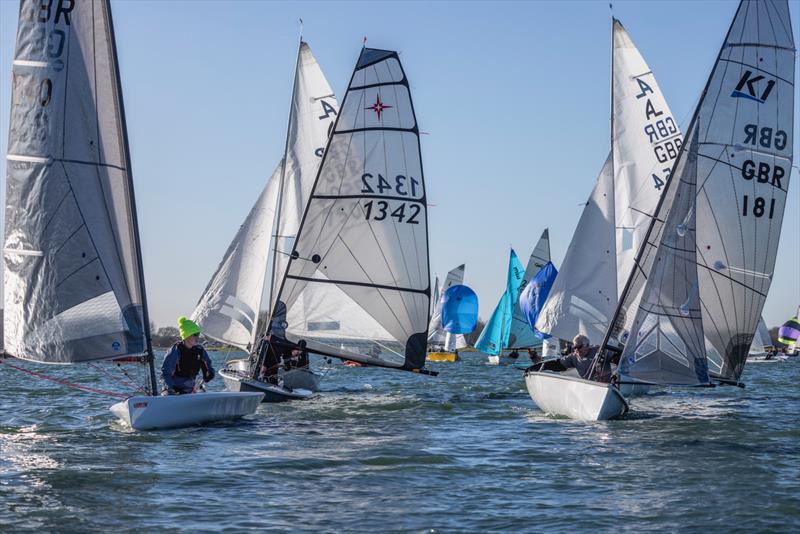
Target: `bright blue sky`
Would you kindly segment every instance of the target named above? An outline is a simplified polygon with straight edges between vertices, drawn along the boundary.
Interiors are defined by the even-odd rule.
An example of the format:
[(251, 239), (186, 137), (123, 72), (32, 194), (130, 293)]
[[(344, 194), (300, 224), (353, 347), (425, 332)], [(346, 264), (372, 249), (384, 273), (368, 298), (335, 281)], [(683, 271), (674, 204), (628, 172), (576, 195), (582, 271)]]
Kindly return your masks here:
[[(299, 16), (305, 20), (305, 35), (337, 96), (342, 96), (365, 34), (371, 47), (400, 50), (423, 135), (422, 149), (428, 198), (432, 272), (442, 276), (456, 264), (467, 263), (465, 282), (478, 292), (483, 319), (490, 315), (505, 282), (509, 245), (513, 245), (524, 264), (544, 226), (550, 226), (554, 263), (559, 267), (581, 212), (609, 148), (610, 19), (608, 2), (367, 2), (145, 1), (112, 1), (131, 149), (151, 316), (158, 326), (173, 324), (178, 315), (190, 313), (235, 232), (282, 155), (297, 42)], [(735, 1), (648, 2), (615, 2), (614, 9), (653, 70), (675, 116), (685, 128), (737, 6)], [(777, 269), (764, 313), (769, 327), (785, 321), (800, 303), (800, 188), (796, 170), (792, 176)], [(7, 146), (10, 77), (18, 8), (17, 1), (0, 0), (0, 146)], [(792, 8), (795, 41), (799, 43), (797, 3)]]

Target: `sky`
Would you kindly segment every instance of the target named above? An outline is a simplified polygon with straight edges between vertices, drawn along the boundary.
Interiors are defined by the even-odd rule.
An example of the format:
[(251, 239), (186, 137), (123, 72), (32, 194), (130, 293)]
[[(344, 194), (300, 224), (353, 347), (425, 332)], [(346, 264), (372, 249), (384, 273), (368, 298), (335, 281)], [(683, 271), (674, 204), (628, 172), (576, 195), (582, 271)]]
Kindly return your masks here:
[[(510, 245), (525, 263), (543, 229), (549, 226), (554, 264), (559, 267), (610, 145), (610, 12), (608, 2), (312, 2), (117, 0), (112, 2), (142, 243), (150, 316), (157, 326), (174, 325), (177, 317), (190, 314), (240, 224), (283, 153), (300, 26), (339, 100), (344, 92), (365, 36), (369, 47), (398, 50), (410, 84), (422, 138), (422, 153), (427, 193), (431, 273), (443, 278), (449, 269), (466, 262), (465, 282), (479, 294), (481, 318), (488, 319), (504, 288)], [(636, 2), (614, 2), (613, 13), (625, 26), (656, 77), (675, 118), (685, 130), (736, 9), (737, 1)], [(800, 302), (800, 189), (795, 160), (775, 273), (763, 314), (769, 327), (783, 323)], [(18, 2), (0, 0), (0, 125), (0, 146), (7, 147), (11, 80)], [(798, 3), (790, 3), (796, 44), (798, 37)], [(0, 172), (5, 177), (5, 161), (2, 157)]]

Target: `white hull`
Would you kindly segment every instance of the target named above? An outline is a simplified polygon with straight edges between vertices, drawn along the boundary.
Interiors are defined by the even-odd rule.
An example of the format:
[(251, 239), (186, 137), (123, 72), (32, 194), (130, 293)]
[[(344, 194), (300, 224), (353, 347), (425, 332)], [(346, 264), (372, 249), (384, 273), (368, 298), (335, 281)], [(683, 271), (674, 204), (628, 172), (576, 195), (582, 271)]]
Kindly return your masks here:
[[(303, 389), (318, 393), (322, 376), (308, 368), (298, 369), (292, 369), (288, 371), (281, 367), (278, 374), (279, 378), (283, 380), (283, 385), (293, 389)], [(226, 363), (226, 367), (232, 369), (242, 372), (247, 372), (249, 368), (249, 361), (244, 359), (232, 360)]]
[(219, 375), (223, 378), (226, 388), (232, 392), (257, 392), (263, 395), (261, 402), (270, 403), (279, 402), (283, 402), (291, 400), (303, 400), (312, 396), (313, 392), (309, 390), (300, 388), (292, 389), (283, 386), (260, 381), (249, 378), (246, 373), (229, 368), (220, 370)]
[(790, 358), (788, 356), (781, 354), (776, 355), (768, 359), (766, 354), (761, 355), (751, 355), (746, 359), (747, 363), (768, 363), (783, 362), (788, 360)]
[(195, 394), (160, 396), (135, 396), (113, 405), (109, 410), (135, 430), (152, 430), (183, 427), (234, 419), (254, 413), (262, 399), (263, 393), (203, 392)]
[(531, 397), (541, 410), (549, 414), (568, 417), (573, 419), (594, 421), (599, 420), (606, 420), (621, 417), (627, 413), (629, 408), (626, 401), (618, 389), (613, 385), (586, 380), (578, 377), (549, 372), (532, 372), (526, 374), (525, 379), (527, 388)]

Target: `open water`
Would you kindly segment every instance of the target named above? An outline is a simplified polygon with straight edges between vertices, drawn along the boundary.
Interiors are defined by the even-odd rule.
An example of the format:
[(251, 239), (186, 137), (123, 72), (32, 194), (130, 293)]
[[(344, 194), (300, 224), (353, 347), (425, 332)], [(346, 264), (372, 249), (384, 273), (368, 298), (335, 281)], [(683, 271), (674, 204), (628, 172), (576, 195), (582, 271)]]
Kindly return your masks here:
[[(322, 383), (324, 391), (311, 401), (262, 405), (256, 415), (235, 423), (157, 432), (133, 432), (120, 425), (107, 409), (115, 400), (44, 381), (0, 365), (0, 531), (128, 531), (181, 528), (196, 531), (279, 530), (341, 532), (532, 532), (565, 530), (768, 531), (800, 531), (800, 361), (749, 365), (745, 372), (746, 390), (732, 387), (664, 392), (633, 400), (631, 416), (621, 421), (587, 423), (548, 418), (529, 399), (521, 371), (509, 366), (486, 366), (484, 356), (469, 354), (459, 363), (428, 364), (442, 374), (435, 378), (394, 371), (333, 365)], [(10, 361), (15, 364), (99, 388), (121, 387), (104, 373), (117, 371), (114, 365), (53, 367)], [(212, 389), (222, 388), (221, 380), (214, 380)], [(211, 354), (218, 365), (224, 354)], [(123, 367), (135, 374), (137, 365)]]

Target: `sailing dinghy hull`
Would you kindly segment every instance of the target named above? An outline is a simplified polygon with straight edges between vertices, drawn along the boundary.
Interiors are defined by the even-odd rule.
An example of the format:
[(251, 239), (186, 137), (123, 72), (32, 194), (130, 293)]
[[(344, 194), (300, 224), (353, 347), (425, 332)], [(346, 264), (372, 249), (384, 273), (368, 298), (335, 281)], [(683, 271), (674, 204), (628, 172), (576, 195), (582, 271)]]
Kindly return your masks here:
[[(308, 390), (312, 392), (318, 392), (320, 387), (321, 375), (307, 368), (299, 368), (287, 370), (279, 368), (279, 378), (283, 380), (284, 386), (293, 389), (301, 389)], [(241, 372), (247, 372), (249, 368), (249, 361), (244, 359), (227, 361), (226, 367)]]
[(251, 379), (247, 374), (230, 368), (220, 370), (219, 375), (223, 378), (226, 388), (232, 392), (256, 392), (263, 395), (261, 402), (269, 403), (282, 402), (293, 400), (303, 400), (312, 396), (313, 392), (306, 389), (290, 389), (286, 387), (255, 380)]
[(586, 380), (578, 377), (549, 372), (527, 372), (525, 378), (527, 388), (531, 397), (541, 410), (549, 414), (580, 420), (592, 421), (614, 419), (624, 416), (629, 410), (628, 404), (618, 389), (613, 385)]
[(161, 396), (134, 396), (112, 406), (110, 410), (134, 430), (153, 430), (186, 427), (239, 418), (254, 413), (261, 401), (263, 394), (257, 393), (205, 392), (196, 394)]

